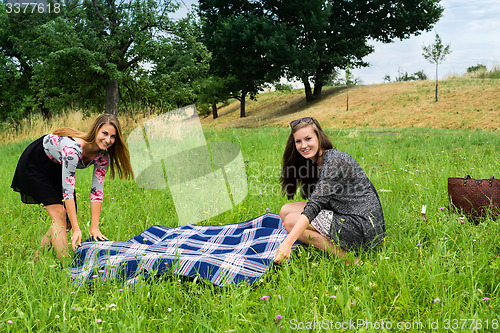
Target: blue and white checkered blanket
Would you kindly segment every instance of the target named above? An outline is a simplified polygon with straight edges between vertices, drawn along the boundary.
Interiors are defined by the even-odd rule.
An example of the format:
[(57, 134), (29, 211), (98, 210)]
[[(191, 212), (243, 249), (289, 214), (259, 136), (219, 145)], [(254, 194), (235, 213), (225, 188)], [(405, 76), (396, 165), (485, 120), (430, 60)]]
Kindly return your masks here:
[(167, 274), (198, 278), (211, 281), (215, 284), (222, 286), (244, 282), (252, 283), (262, 277), (271, 264), (277, 248), (287, 235), (282, 222), (278, 215), (269, 213), (243, 223), (215, 226), (185, 225), (174, 229), (161, 226), (153, 226), (128, 241), (113, 241), (95, 242), (87, 240), (77, 249), (68, 273), (76, 286), (95, 279), (116, 279), (132, 286), (139, 279)]

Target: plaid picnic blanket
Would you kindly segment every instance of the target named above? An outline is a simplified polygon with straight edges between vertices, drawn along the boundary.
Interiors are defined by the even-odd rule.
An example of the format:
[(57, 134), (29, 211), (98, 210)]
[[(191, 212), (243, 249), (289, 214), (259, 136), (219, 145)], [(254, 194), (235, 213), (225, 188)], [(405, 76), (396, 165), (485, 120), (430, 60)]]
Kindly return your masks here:
[(243, 223), (214, 226), (186, 225), (175, 228), (169, 228), (157, 225), (150, 227), (140, 234), (127, 241), (111, 241), (97, 242), (86, 240), (77, 250), (68, 271), (74, 285), (78, 286), (96, 279), (106, 280), (117, 279), (129, 285), (133, 285), (139, 280), (166, 274), (200, 278), (221, 286), (243, 282), (251, 283), (261, 278), (271, 264), (277, 248), (287, 235), (279, 215), (268, 213)]

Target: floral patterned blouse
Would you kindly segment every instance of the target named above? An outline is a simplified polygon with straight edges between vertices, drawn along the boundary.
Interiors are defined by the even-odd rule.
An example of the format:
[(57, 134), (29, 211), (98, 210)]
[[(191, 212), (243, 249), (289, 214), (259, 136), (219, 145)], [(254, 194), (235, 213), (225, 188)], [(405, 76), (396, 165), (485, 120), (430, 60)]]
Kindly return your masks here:
[(103, 202), (103, 196), (104, 179), (109, 165), (109, 159), (107, 151), (101, 151), (93, 160), (86, 164), (83, 162), (83, 151), (81, 145), (70, 137), (49, 134), (44, 137), (43, 142), (44, 151), (51, 160), (62, 165), (62, 193), (64, 201), (73, 198), (75, 187), (75, 177), (76, 169), (81, 169), (86, 168), (93, 164), (94, 168), (90, 198), (90, 202)]

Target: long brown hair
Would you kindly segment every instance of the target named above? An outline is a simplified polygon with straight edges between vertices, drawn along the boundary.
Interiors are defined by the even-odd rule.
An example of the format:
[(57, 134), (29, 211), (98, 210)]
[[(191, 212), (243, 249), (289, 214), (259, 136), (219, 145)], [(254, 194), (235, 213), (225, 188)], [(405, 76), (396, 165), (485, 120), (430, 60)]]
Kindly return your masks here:
[(116, 136), (114, 144), (107, 149), (109, 158), (111, 177), (114, 178), (115, 174), (115, 169), (117, 169), (120, 179), (129, 178), (133, 178), (133, 172), (130, 161), (130, 154), (124, 140), (122, 133), (120, 124), (116, 116), (109, 114), (103, 114), (98, 116), (87, 133), (71, 128), (61, 128), (52, 132), (53, 134), (61, 136), (69, 136), (81, 139), (89, 143), (94, 144), (96, 143), (96, 137), (100, 128), (105, 124), (110, 124), (116, 129)]
[(316, 156), (316, 160), (323, 151), (334, 148), (331, 141), (322, 129), (317, 120), (312, 117), (307, 117), (291, 122), (291, 132), (288, 138), (283, 155), (281, 175), (281, 182), (282, 192), (288, 199), (292, 199), (300, 186), (300, 196), (304, 199), (309, 198), (314, 189), (319, 176), (319, 169), (318, 165), (309, 159), (304, 158), (296, 149), (294, 135), (297, 131), (307, 126), (311, 125), (318, 138), (319, 149)]

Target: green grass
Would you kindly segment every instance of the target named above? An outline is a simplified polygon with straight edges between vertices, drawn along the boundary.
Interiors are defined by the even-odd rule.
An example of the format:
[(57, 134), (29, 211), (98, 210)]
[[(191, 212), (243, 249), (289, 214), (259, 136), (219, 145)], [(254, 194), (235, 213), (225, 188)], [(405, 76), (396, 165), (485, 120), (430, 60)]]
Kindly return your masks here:
[[(386, 219), (387, 239), (377, 250), (361, 255), (365, 263), (362, 267), (351, 267), (312, 248), (300, 247), (293, 255), (291, 264), (270, 271), (258, 283), (219, 288), (208, 283), (180, 280), (175, 277), (165, 277), (151, 284), (141, 283), (133, 290), (111, 281), (75, 289), (51, 252), (45, 254), (36, 266), (31, 260), (40, 239), (49, 226), (47, 215), (40, 206), (24, 205), (9, 187), (18, 157), (29, 141), (0, 146), (1, 163), (0, 232), (0, 303), (0, 331), (37, 331), (218, 332), (269, 332), (299, 328), (339, 328), (343, 331), (353, 330), (349, 323), (359, 324), (358, 331), (378, 331), (382, 322), (396, 330), (399, 321), (407, 331), (451, 331), (472, 331), (473, 323), (482, 323), (482, 331), (500, 331), (500, 245), (497, 238), (500, 233), (500, 221), (488, 219), (476, 226), (450, 210), (447, 195), (447, 178), (469, 174), (475, 178), (498, 177), (500, 139), (497, 132), (477, 131), (428, 130), (417, 128), (400, 130), (327, 130), (336, 148), (348, 152), (358, 161), (379, 191)], [(288, 133), (286, 129), (263, 128), (206, 131), (209, 142), (232, 142), (240, 145), (247, 167), (249, 195), (238, 207), (202, 223), (207, 224), (225, 224), (244, 221), (270, 211), (277, 213), (286, 200), (280, 196), (278, 180), (282, 150)], [(169, 191), (144, 190), (137, 187), (133, 181), (108, 180), (105, 186), (105, 198), (101, 220), (101, 231), (113, 240), (127, 240), (155, 223), (173, 227), (178, 223)], [(88, 237), (90, 170), (79, 170), (77, 187), (80, 225)], [(421, 205), (427, 205), (427, 221), (420, 220)], [(259, 299), (265, 295), (271, 296), (266, 300)]]

